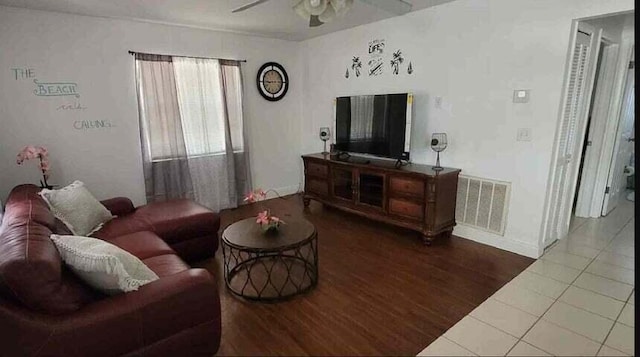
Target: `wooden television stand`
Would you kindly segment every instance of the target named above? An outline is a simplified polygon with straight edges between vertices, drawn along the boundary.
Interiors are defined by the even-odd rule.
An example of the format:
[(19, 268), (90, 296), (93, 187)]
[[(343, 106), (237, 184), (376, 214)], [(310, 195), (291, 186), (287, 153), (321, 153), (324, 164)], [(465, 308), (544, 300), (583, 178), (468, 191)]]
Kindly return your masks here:
[(442, 234), (450, 236), (455, 224), (455, 208), (459, 169), (445, 168), (441, 171), (435, 171), (428, 165), (410, 164), (397, 168), (393, 161), (374, 159), (364, 160), (360, 158), (339, 159), (329, 154), (311, 154), (303, 156), (305, 180), (304, 203), (305, 207), (309, 205), (311, 199), (336, 208), (390, 224), (407, 228), (420, 232), (424, 243), (428, 245), (438, 236)]

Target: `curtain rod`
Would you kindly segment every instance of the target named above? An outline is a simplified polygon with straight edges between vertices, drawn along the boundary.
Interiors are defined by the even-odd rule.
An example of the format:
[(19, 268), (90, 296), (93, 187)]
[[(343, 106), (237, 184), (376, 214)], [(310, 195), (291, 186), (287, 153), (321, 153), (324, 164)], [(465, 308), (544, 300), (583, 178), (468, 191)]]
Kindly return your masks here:
[(185, 58), (190, 58), (207, 59), (226, 60), (230, 61), (247, 62), (247, 60), (245, 59), (238, 60), (236, 59), (230, 59), (220, 58), (210, 57), (194, 56), (174, 55), (163, 54), (159, 54), (144, 52), (128, 51), (129, 54), (134, 55), (139, 53), (140, 54), (146, 54), (162, 56), (180, 57)]

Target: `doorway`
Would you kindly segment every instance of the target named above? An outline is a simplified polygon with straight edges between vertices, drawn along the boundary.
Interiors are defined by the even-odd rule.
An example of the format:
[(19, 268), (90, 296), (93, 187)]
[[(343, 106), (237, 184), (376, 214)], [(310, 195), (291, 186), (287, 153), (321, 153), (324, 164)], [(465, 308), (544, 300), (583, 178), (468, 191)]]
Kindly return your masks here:
[(563, 97), (555, 142), (553, 161), (542, 229), (542, 244), (545, 248), (554, 242), (567, 236), (575, 214), (580, 217), (602, 217), (606, 186), (611, 172), (616, 170), (614, 162), (620, 148), (618, 135), (628, 62), (633, 52), (634, 17), (632, 13), (587, 20), (576, 20), (572, 29), (571, 46), (567, 65)]
[(635, 71), (634, 50), (632, 50), (632, 55), (627, 72), (622, 107), (617, 134), (617, 139), (612, 157), (611, 168), (607, 182), (607, 188), (602, 208), (602, 215), (606, 216), (619, 206), (626, 199), (631, 201), (635, 201), (635, 187), (634, 180), (635, 170), (634, 153), (635, 129)]

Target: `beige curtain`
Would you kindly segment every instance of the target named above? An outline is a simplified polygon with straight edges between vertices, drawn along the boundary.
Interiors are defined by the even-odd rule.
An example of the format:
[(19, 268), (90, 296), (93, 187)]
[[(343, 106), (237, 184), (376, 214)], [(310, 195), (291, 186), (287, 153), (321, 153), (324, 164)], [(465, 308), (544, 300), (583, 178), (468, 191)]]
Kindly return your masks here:
[(135, 54), (137, 90), (142, 149), (143, 166), (145, 181), (146, 194), (148, 202), (161, 201), (178, 198), (193, 198), (193, 189), (179, 108), (172, 60), (171, 56), (164, 56), (145, 54)]
[(225, 112), (226, 112), (225, 121), (228, 132), (227, 137), (227, 147), (232, 149), (234, 170), (235, 174), (233, 178), (234, 182), (237, 205), (241, 204), (245, 194), (250, 191), (252, 187), (250, 171), (249, 148), (246, 138), (246, 129), (243, 114), (243, 83), (241, 67), (239, 61), (220, 60), (221, 68), (221, 82), (223, 90)]
[[(244, 133), (242, 78), (239, 62), (197, 58), (159, 56), (163, 60), (158, 60), (154, 57), (149, 61), (146, 55), (135, 58), (139, 74), (139, 101), (141, 107), (140, 116), (143, 141), (143, 156), (147, 146), (152, 154), (144, 156), (151, 160), (151, 170), (145, 169), (148, 194), (153, 200), (170, 198), (165, 185), (158, 187), (157, 182), (170, 183), (169, 188), (181, 188), (171, 192), (184, 197), (193, 198), (199, 203), (214, 210), (236, 207), (240, 204), (245, 193), (251, 190), (248, 149)], [(182, 175), (175, 175), (173, 169), (181, 170)], [(162, 181), (155, 177), (161, 175)]]

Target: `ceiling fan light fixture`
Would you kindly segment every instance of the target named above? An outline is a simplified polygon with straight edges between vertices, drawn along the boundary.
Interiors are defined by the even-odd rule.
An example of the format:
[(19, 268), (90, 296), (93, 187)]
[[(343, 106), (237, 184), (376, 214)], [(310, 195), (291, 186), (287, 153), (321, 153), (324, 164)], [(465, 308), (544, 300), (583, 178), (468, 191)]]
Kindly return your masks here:
[(303, 0), (304, 5), (307, 11), (312, 15), (318, 16), (322, 14), (326, 9), (328, 5), (328, 0)]
[(321, 22), (326, 23), (332, 21), (335, 16), (336, 16), (336, 12), (332, 6), (327, 6), (326, 10), (321, 14), (317, 17)]
[(333, 20), (337, 16), (343, 16), (352, 6), (354, 0), (299, 0), (293, 7), (294, 11), (302, 18), (309, 21), (309, 27), (316, 27)]
[(306, 20), (312, 15), (307, 10), (305, 6), (305, 0), (301, 0), (293, 7), (294, 11), (301, 17)]

